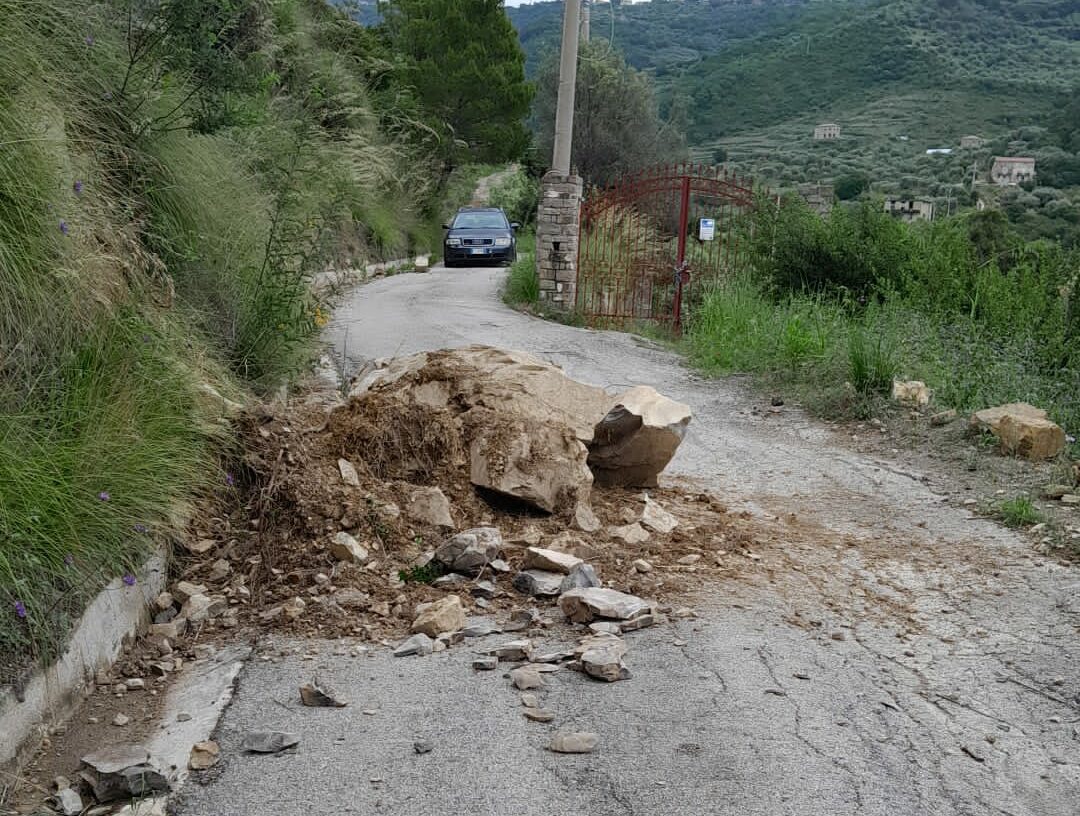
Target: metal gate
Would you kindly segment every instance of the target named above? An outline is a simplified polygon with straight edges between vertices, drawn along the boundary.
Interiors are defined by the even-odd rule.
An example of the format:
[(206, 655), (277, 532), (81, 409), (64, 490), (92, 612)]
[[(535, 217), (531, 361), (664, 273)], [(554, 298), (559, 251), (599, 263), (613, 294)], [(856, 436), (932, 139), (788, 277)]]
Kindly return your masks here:
[(576, 293), (578, 310), (587, 317), (619, 321), (632, 319), (670, 321), (678, 330), (683, 306), (692, 284), (725, 276), (746, 261), (741, 217), (754, 206), (752, 179), (735, 175), (722, 168), (683, 163), (654, 167), (629, 175), (608, 188), (592, 191), (581, 206)]

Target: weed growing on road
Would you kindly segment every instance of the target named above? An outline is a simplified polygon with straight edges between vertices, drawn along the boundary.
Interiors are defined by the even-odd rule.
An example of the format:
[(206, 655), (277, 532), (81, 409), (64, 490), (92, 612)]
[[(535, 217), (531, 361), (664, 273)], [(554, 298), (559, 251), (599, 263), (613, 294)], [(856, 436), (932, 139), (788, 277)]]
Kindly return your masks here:
[(1012, 499), (1003, 501), (996, 508), (997, 514), (1006, 525), (1012, 527), (1027, 527), (1038, 523), (1042, 520), (1042, 516), (1035, 507), (1031, 499), (1025, 496), (1019, 496)]

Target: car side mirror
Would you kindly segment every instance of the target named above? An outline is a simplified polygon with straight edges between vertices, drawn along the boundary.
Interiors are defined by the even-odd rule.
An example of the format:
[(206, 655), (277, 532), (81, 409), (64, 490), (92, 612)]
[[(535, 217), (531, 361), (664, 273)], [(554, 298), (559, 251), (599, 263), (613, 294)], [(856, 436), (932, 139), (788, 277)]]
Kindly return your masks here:
[(447, 223), (443, 223), (442, 225), (442, 229), (447, 230), (451, 229), (451, 225)]
[(512, 222), (511, 221), (510, 226), (512, 230), (517, 230), (521, 228), (521, 224), (518, 222)]

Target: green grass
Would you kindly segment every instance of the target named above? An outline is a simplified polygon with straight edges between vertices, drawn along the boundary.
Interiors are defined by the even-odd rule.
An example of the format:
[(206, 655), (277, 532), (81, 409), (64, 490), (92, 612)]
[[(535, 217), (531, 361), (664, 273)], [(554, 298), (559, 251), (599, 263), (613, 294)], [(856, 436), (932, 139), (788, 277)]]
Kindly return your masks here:
[(516, 307), (531, 307), (538, 304), (540, 291), (535, 258), (535, 235), (529, 230), (518, 235), (517, 259), (508, 269), (503, 291), (503, 300), (509, 305)]
[(997, 515), (1008, 527), (1025, 527), (1034, 525), (1042, 521), (1042, 516), (1035, 507), (1031, 499), (1025, 496), (1019, 496), (1012, 499), (1002, 501), (997, 505), (996, 510)]

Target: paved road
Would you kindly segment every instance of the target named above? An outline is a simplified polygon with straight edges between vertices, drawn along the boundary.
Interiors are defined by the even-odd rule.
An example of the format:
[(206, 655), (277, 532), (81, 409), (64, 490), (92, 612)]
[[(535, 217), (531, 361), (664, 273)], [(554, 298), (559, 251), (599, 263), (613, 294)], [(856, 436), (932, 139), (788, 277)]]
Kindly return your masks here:
[[(557, 756), (543, 750), (552, 727), (528, 722), (502, 673), (474, 674), (463, 647), (426, 658), (394, 659), (379, 649), (367, 657), (349, 658), (337, 644), (272, 642), (262, 652), (299, 650), (299, 655), (249, 662), (218, 734), (227, 758), (211, 785), (190, 787), (178, 813), (193, 816), (330, 813), (427, 814), (519, 814), (796, 816), (994, 814), (1006, 816), (1074, 816), (1080, 809), (1080, 709), (1077, 634), (1080, 623), (1080, 575), (1035, 556), (1026, 541), (953, 505), (931, 488), (939, 480), (853, 452), (829, 428), (788, 409), (779, 415), (753, 411), (754, 398), (737, 380), (706, 382), (684, 369), (673, 354), (624, 334), (574, 329), (514, 313), (498, 301), (501, 270), (437, 270), (428, 274), (395, 276), (358, 288), (340, 309), (326, 336), (353, 369), (371, 358), (481, 342), (531, 351), (563, 366), (578, 379), (611, 388), (646, 382), (694, 407), (692, 430), (672, 466), (672, 477), (699, 481), (760, 516), (792, 523), (791, 545), (770, 553), (761, 580), (725, 583), (697, 603), (701, 618), (630, 635), (632, 680), (606, 686), (567, 672), (551, 676), (544, 703), (558, 712), (557, 725), (597, 731), (602, 742), (594, 755)], [(246, 759), (233, 753), (244, 731), (261, 725), (296, 730), (304, 739), (297, 755)], [(297, 684), (315, 671), (354, 701), (346, 710), (301, 709), (291, 705)], [(417, 737), (431, 740), (435, 750), (418, 756), (411, 746)]]

